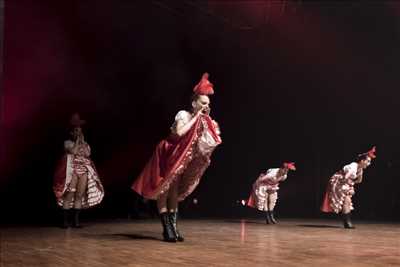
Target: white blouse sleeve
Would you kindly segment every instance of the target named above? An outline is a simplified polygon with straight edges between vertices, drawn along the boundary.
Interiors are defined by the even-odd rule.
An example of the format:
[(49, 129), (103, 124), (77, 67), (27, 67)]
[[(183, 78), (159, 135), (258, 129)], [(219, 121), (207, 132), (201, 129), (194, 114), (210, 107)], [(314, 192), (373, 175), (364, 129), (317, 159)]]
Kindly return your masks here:
[(74, 146), (74, 142), (70, 140), (66, 140), (68, 141), (64, 141), (64, 148), (67, 153), (70, 153)]
[(279, 181), (285, 181), (287, 178), (287, 173), (279, 177)]
[(268, 169), (262, 176), (261, 174), (258, 180), (261, 183), (268, 181), (274, 181), (277, 175), (279, 169), (275, 169), (276, 168), (272, 169)]
[(275, 168), (271, 169), (268, 169), (266, 175), (268, 178), (275, 178), (277, 176), (279, 169), (280, 168)]
[(180, 120), (181, 121), (185, 124), (189, 122), (191, 118), (191, 114), (183, 109), (176, 114), (174, 123), (173, 124), (171, 127), (171, 132), (176, 134), (176, 130), (177, 124)]
[(182, 110), (178, 112), (175, 117), (175, 122), (182, 120), (185, 123), (187, 123), (190, 119), (191, 116), (189, 112)]
[(347, 165), (343, 167), (343, 169), (345, 173), (345, 178), (349, 178), (353, 179), (356, 178), (357, 174), (358, 164), (354, 162), (352, 163)]
[(91, 146), (90, 148), (89, 144), (86, 143), (86, 153), (88, 153), (84, 156), (89, 157), (90, 157), (91, 153)]

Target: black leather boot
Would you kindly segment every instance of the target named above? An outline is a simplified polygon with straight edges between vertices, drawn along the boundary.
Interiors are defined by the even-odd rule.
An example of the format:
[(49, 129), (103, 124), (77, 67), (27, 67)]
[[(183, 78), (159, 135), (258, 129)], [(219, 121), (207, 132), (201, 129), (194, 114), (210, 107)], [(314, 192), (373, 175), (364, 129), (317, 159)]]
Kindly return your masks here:
[(343, 216), (344, 228), (349, 229), (355, 229), (355, 228), (352, 223), (351, 220), (351, 213), (346, 213), (348, 214), (343, 214)]
[(270, 217), (272, 223), (275, 224), (277, 223), (276, 219), (274, 217), (274, 211), (272, 210), (273, 211), (269, 211)]
[(270, 212), (268, 211), (266, 211), (266, 224), (273, 224), (273, 223), (270, 216)]
[(82, 228), (82, 226), (80, 224), (80, 211), (82, 210), (78, 209), (74, 209), (74, 213), (73, 222), (72, 226), (75, 228)]
[(68, 209), (64, 209), (62, 210), (63, 212), (63, 223), (61, 227), (62, 228), (66, 229), (67, 228), (69, 227), (69, 215), (70, 213)]
[(163, 212), (165, 213), (160, 213), (160, 217), (163, 228), (163, 235), (164, 241), (169, 242), (176, 242), (176, 237), (174, 233), (173, 227), (170, 220), (169, 215), (167, 212)]
[(172, 224), (174, 233), (177, 241), (183, 242), (184, 241), (184, 237), (182, 235), (178, 230), (177, 227), (177, 223), (178, 213), (176, 212), (171, 212), (173, 213), (169, 213), (169, 216), (171, 224)]

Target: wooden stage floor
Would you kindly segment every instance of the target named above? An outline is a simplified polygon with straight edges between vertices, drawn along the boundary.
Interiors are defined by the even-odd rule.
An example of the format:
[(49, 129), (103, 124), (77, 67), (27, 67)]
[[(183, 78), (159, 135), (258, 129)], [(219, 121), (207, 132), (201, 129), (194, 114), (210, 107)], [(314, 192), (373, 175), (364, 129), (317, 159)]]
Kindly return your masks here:
[(62, 229), (54, 227), (1, 227), (0, 260), (0, 267), (17, 266), (31, 267), (42, 266), (56, 267), (71, 266), (94, 266), (98, 267), (127, 266), (267, 266), (400, 266), (400, 224), (366, 223), (356, 222), (357, 230), (344, 230), (338, 221), (302, 220), (281, 220), (279, 225), (267, 225), (261, 220), (221, 220), (180, 220), (180, 227), (186, 238), (184, 243), (171, 243), (161, 242), (161, 227), (158, 221), (152, 220), (94, 222), (88, 223), (81, 229)]

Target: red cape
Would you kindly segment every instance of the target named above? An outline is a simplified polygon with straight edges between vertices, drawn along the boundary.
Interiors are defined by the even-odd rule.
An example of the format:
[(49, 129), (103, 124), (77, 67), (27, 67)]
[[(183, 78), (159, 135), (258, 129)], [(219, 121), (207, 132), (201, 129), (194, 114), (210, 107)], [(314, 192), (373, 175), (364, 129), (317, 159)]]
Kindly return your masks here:
[(254, 197), (253, 199), (253, 194), (251, 194), (247, 202), (247, 206), (254, 208), (255, 208)]
[(324, 212), (328, 212), (326, 213), (333, 212), (335, 211), (331, 208), (329, 198), (330, 187), (328, 183), (328, 185), (326, 191), (324, 195), (323, 201), (321, 207), (321, 211)]
[(66, 172), (67, 164), (67, 154), (66, 154), (58, 161), (54, 175), (53, 186), (53, 191), (57, 199), (61, 198), (63, 196), (65, 189)]
[[(146, 165), (142, 172), (134, 182), (131, 188), (139, 194), (148, 199), (157, 199), (161, 191), (168, 189), (169, 185), (178, 175), (182, 173), (187, 165), (193, 150), (201, 133), (201, 120), (200, 116), (192, 127), (184, 136), (180, 137), (172, 135), (158, 144), (151, 158)], [(209, 116), (203, 116), (207, 124), (209, 130), (213, 138), (219, 143), (221, 143), (221, 139), (216, 132), (215, 126)], [(184, 195), (188, 188), (179, 187), (178, 197)]]

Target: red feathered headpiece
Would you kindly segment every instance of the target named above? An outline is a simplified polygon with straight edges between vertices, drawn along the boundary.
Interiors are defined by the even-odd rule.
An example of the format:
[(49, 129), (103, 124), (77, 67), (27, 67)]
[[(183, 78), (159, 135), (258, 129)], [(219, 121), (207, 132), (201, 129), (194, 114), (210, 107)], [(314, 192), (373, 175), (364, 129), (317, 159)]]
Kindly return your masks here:
[(195, 93), (199, 95), (210, 95), (214, 94), (213, 85), (208, 79), (209, 78), (209, 74), (208, 73), (204, 73), (199, 83), (195, 86), (193, 90), (194, 92)]
[(362, 157), (368, 156), (369, 157), (372, 159), (375, 159), (376, 157), (376, 146), (373, 147), (373, 148), (366, 152), (358, 155), (359, 158)]
[(79, 127), (85, 124), (86, 122), (86, 121), (81, 119), (79, 114), (78, 113), (74, 113), (71, 117), (70, 122), (71, 126), (75, 127)]
[(285, 162), (284, 164), (283, 162), (283, 167), (288, 168), (290, 170), (296, 170), (295, 163), (293, 162)]
[(376, 146), (375, 146), (367, 152), (368, 156), (372, 159), (375, 159), (376, 157), (376, 153), (375, 155), (376, 151)]

